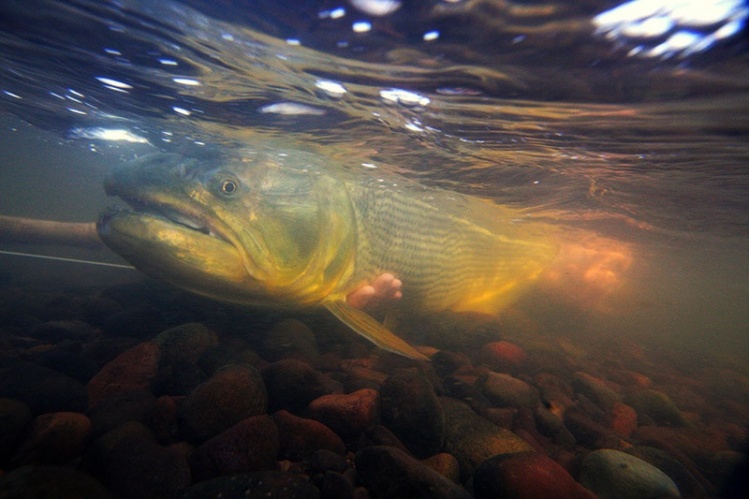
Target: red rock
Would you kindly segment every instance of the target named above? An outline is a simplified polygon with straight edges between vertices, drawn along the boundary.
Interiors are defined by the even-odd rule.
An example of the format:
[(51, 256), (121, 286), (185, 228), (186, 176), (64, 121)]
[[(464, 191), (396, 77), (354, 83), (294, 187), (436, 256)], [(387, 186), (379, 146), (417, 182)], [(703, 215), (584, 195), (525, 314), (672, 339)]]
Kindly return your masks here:
[(486, 499), (500, 497), (511, 497), (517, 499), (534, 499), (546, 497), (553, 497), (557, 499), (594, 499), (595, 495), (575, 481), (572, 477), (563, 467), (553, 460), (540, 453), (531, 452), (526, 453), (507, 455), (498, 455), (486, 460), (478, 467), (474, 476), (474, 491), (476, 499)]
[(184, 454), (173, 448), (163, 447), (152, 441), (148, 434), (141, 434), (138, 430), (134, 429), (110, 442), (110, 448), (103, 447), (97, 464), (101, 467), (101, 478), (111, 491), (117, 491), (117, 498), (158, 498), (177, 497), (179, 492), (191, 483), (190, 469)]
[(81, 413), (69, 412), (58, 412), (41, 415), (35, 418), (32, 424), (31, 430), (26, 440), (22, 445), (15, 459), (16, 464), (42, 463), (47, 464), (63, 464), (81, 454), (91, 433), (92, 425), (88, 417)]
[(177, 441), (179, 437), (179, 404), (185, 398), (180, 396), (162, 396), (157, 399), (150, 417), (150, 425), (160, 442), (164, 443)]
[(233, 473), (243, 473), (253, 471), (274, 469), (279, 451), (279, 436), (277, 427), (271, 418), (266, 415), (258, 415), (243, 420), (222, 433), (210, 439), (196, 449), (190, 458), (190, 464), (195, 482)]
[(351, 437), (375, 426), (379, 418), (380, 405), (379, 394), (376, 390), (364, 388), (349, 394), (333, 394), (320, 397), (312, 401), (308, 408), (312, 417), (320, 421), (344, 438)]
[(280, 443), (280, 457), (296, 461), (309, 457), (316, 451), (320, 449), (325, 449), (341, 455), (345, 453), (345, 444), (338, 435), (329, 428), (318, 421), (295, 416), (285, 410), (281, 410), (272, 415), (273, 420), (278, 428)]
[(320, 396), (330, 393), (327, 386), (325, 377), (320, 373), (312, 368), (308, 363), (293, 359), (284, 359), (273, 363), (264, 368), (261, 373), (268, 392), (268, 406), (269, 412), (285, 409), (297, 413), (305, 408), (311, 401)]
[(103, 399), (113, 395), (136, 391), (149, 390), (157, 374), (160, 356), (160, 350), (158, 345), (152, 342), (144, 342), (118, 355), (114, 360), (104, 366), (89, 382), (87, 386), (90, 407), (94, 407)]
[(609, 379), (624, 386), (630, 386), (644, 388), (650, 388), (652, 384), (651, 379), (645, 375), (637, 372), (625, 369), (608, 369), (608, 375)]
[(486, 344), (482, 349), (480, 356), (483, 361), (493, 369), (502, 370), (510, 370), (516, 368), (525, 362), (527, 355), (523, 349), (515, 344), (507, 341), (499, 341)]
[(256, 368), (246, 365), (230, 365), (215, 372), (212, 377), (200, 385), (183, 401), (180, 411), (182, 432), (190, 441), (201, 442), (215, 436), (248, 417), (265, 413), (267, 408), (267, 394), (262, 378)]
[(610, 411), (605, 415), (605, 425), (619, 435), (623, 437), (628, 437), (638, 428), (638, 417), (636, 411), (631, 407), (622, 403), (616, 403)]

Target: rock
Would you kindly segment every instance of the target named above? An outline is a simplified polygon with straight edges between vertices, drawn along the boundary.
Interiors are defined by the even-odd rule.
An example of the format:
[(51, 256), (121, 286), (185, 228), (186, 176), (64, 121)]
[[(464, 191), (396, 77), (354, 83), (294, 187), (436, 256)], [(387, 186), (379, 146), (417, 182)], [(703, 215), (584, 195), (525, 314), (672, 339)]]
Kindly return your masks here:
[(442, 377), (452, 374), (459, 369), (469, 367), (471, 364), (470, 359), (463, 353), (452, 352), (444, 350), (440, 350), (430, 357), (431, 363), (436, 372)]
[(313, 473), (317, 474), (332, 471), (342, 473), (350, 468), (349, 464), (345, 457), (339, 453), (334, 452), (326, 449), (320, 449), (316, 451), (309, 457), (308, 462), (309, 470)]
[(332, 429), (339, 435), (344, 438), (352, 437), (374, 427), (377, 423), (380, 413), (380, 406), (379, 393), (372, 389), (362, 389), (349, 394), (335, 394), (325, 395), (312, 401), (308, 407), (311, 417), (321, 422)]
[(386, 446), (394, 447), (410, 454), (408, 449), (393, 432), (383, 425), (377, 425), (373, 428), (367, 430), (365, 434), (371, 445)]
[(638, 417), (636, 411), (631, 407), (618, 401), (606, 414), (604, 420), (604, 425), (618, 435), (624, 437), (628, 437), (637, 429), (638, 423)]
[(586, 373), (580, 371), (575, 373), (573, 380), (573, 388), (578, 392), (584, 395), (604, 411), (610, 411), (617, 403), (621, 402), (621, 398), (619, 394), (613, 390), (602, 380)]
[(58, 466), (26, 466), (12, 470), (0, 478), (0, 499), (61, 499), (65, 498), (88, 499), (108, 499), (113, 497), (102, 484), (91, 477), (73, 468)]
[(500, 371), (508, 371), (513, 370), (522, 365), (528, 356), (522, 348), (515, 344), (507, 341), (497, 341), (486, 344), (482, 348), (480, 354), (480, 359), (492, 369)]
[(342, 474), (332, 471), (328, 471), (323, 474), (318, 486), (321, 492), (321, 497), (328, 499), (354, 499), (354, 488), (351, 482)]
[(392, 499), (397, 498), (451, 499), (464, 498), (468, 499), (472, 496), (459, 485), (402, 451), (393, 447), (381, 446), (370, 446), (357, 452), (355, 462), (356, 468), (370, 495), (373, 499), (382, 498)]
[(95, 341), (87, 343), (83, 346), (82, 356), (94, 365), (97, 372), (108, 363), (113, 360), (119, 355), (141, 343), (135, 338), (126, 338), (118, 337), (116, 338), (105, 338)]
[(574, 437), (577, 442), (588, 447), (595, 448), (610, 446), (617, 446), (620, 439), (615, 433), (607, 428), (597, 421), (591, 418), (584, 413), (577, 410), (569, 410), (565, 412), (564, 418), (565, 426)]
[(476, 388), (482, 393), (494, 404), (499, 407), (534, 407), (539, 402), (539, 395), (537, 390), (523, 381), (506, 374), (490, 372), (477, 379)]
[(219, 370), (209, 379), (194, 390), (184, 401), (181, 408), (182, 431), (187, 439), (196, 442), (202, 442), (224, 431), (248, 417), (265, 413), (267, 406), (267, 394), (260, 374), (254, 367), (243, 365), (232, 365)]
[(222, 344), (219, 344), (218, 346), (205, 350), (198, 360), (197, 365), (203, 372), (210, 376), (214, 374), (221, 369), (234, 365), (255, 365), (253, 364), (244, 362), (240, 351)]
[(68, 351), (62, 348), (53, 348), (35, 356), (34, 361), (41, 366), (58, 371), (82, 383), (86, 383), (97, 373), (97, 367), (88, 359), (83, 356), (82, 352), (74, 351)]
[(680, 427), (689, 425), (677, 406), (671, 400), (665, 393), (651, 389), (634, 392), (626, 398), (626, 402), (636, 410), (638, 414), (645, 415), (651, 419), (656, 424), (662, 426)]
[(657, 448), (644, 446), (636, 446), (625, 449), (625, 452), (645, 461), (659, 469), (665, 473), (674, 481), (682, 495), (686, 497), (704, 497), (709, 496), (707, 492), (694, 475), (688, 471), (682, 463), (669, 453)]
[(271, 415), (278, 429), (280, 441), (280, 457), (296, 461), (307, 458), (320, 449), (328, 450), (337, 454), (343, 455), (346, 449), (345, 444), (335, 432), (320, 422), (312, 419), (307, 419), (295, 416), (287, 411), (283, 410)]
[(233, 499), (319, 499), (320, 491), (306, 480), (303, 476), (281, 471), (257, 471), (259, 472), (228, 475), (198, 483), (188, 488), (180, 495), (180, 499), (197, 499), (212, 498)]
[(200, 357), (207, 349), (218, 346), (218, 339), (216, 333), (212, 331), (202, 324), (198, 323), (187, 323), (166, 330), (160, 333), (153, 341), (160, 346), (162, 354), (162, 363), (169, 365), (179, 362), (196, 363)]
[(6, 463), (16, 451), (16, 447), (20, 444), (26, 433), (26, 429), (33, 417), (30, 408), (24, 403), (18, 400), (1, 398), (0, 401), (0, 468), (4, 468)]
[(96, 334), (96, 329), (92, 326), (81, 320), (63, 320), (59, 321), (51, 321), (38, 324), (31, 328), (29, 332), (29, 336), (44, 341), (59, 343), (65, 340), (79, 341), (83, 342), (88, 341)]
[(179, 437), (179, 405), (183, 397), (160, 396), (155, 402), (148, 419), (148, 423), (150, 427), (154, 432), (159, 442), (164, 443), (172, 443), (178, 441)]
[(713, 455), (731, 447), (724, 435), (708, 426), (675, 428), (656, 426), (641, 426), (632, 434), (631, 439), (641, 445), (659, 448), (678, 458), (694, 475), (697, 468), (694, 463), (707, 463)]
[(460, 401), (442, 396), (440, 402), (443, 408), (445, 416), (445, 438), (444, 451), (454, 455), (460, 464), (461, 473), (464, 480), (470, 477), (479, 464), (490, 457), (498, 454), (524, 452), (533, 450), (528, 443), (510, 431), (494, 425), (477, 414), (466, 404)]
[(149, 497), (172, 497), (191, 483), (190, 469), (184, 456), (179, 450), (161, 446), (139, 435), (127, 435), (117, 440), (108, 453), (102, 456), (102, 462), (104, 466), (103, 481), (119, 498), (134, 499)]
[(294, 359), (285, 359), (273, 363), (264, 368), (261, 373), (268, 392), (268, 410), (272, 412), (282, 409), (297, 413), (305, 409), (312, 400), (328, 393), (327, 386), (323, 375), (312, 368), (308, 363)]
[(70, 412), (85, 412), (88, 407), (88, 396), (84, 387), (81, 383), (56, 371), (39, 366), (32, 363), (9, 358), (1, 358), (0, 363), (0, 397), (18, 400), (27, 404), (34, 414), (65, 411)]
[(15, 464), (63, 464), (82, 454), (92, 429), (91, 421), (84, 414), (70, 412), (47, 413), (36, 417), (33, 422), (28, 436), (20, 448), (14, 460)]
[(128, 421), (137, 421), (142, 423), (146, 423), (148, 418), (152, 412), (156, 401), (156, 397), (148, 391), (136, 391), (134, 392), (128, 392), (109, 397), (91, 409), (88, 414), (91, 420), (93, 427), (93, 434), (95, 438), (111, 430)]
[(160, 350), (158, 345), (152, 342), (144, 342), (119, 355), (102, 368), (90, 381), (87, 386), (90, 407), (94, 407), (107, 397), (135, 391), (149, 391), (157, 373), (160, 356)]
[(280, 445), (278, 429), (271, 418), (266, 415), (256, 415), (243, 420), (197, 447), (190, 457), (190, 463), (194, 479), (198, 481), (235, 473), (242, 473), (275, 468)]
[(286, 319), (275, 324), (268, 333), (264, 342), (265, 352), (267, 358), (274, 361), (286, 358), (292, 358), (304, 361), (312, 365), (317, 365), (319, 358), (319, 353), (315, 336), (311, 329), (301, 322), (295, 319)]
[(447, 478), (458, 484), (460, 481), (460, 466), (457, 460), (453, 455), (446, 453), (439, 453), (423, 460), (423, 463)]
[(538, 430), (544, 435), (548, 437), (552, 437), (558, 433), (564, 426), (563, 419), (558, 415), (547, 408), (547, 406), (543, 404), (539, 404), (533, 408), (533, 415), (537, 425)]
[(588, 454), (581, 465), (580, 480), (583, 485), (598, 495), (600, 499), (629, 499), (681, 497), (677, 486), (667, 475), (657, 468), (638, 458), (617, 450), (607, 449), (599, 449)]
[(189, 395), (193, 390), (209, 378), (199, 367), (192, 363), (179, 361), (168, 364), (161, 363), (155, 380), (153, 386), (153, 393), (158, 396), (164, 395), (183, 396)]
[(433, 387), (427, 378), (416, 368), (402, 371), (387, 378), (381, 387), (380, 396), (382, 423), (390, 429), (406, 446), (416, 457), (423, 458), (436, 454), (442, 449), (444, 438), (445, 416)]
[(652, 380), (648, 377), (641, 373), (625, 369), (617, 368), (612, 368), (608, 370), (608, 378), (624, 386), (630, 386), (642, 388), (649, 388), (652, 384)]
[(480, 464), (475, 473), (473, 484), (476, 499), (491, 499), (501, 497), (509, 497), (517, 499), (532, 499), (550, 497), (561, 499), (595, 499), (594, 495), (573, 479), (570, 475), (560, 464), (541, 453), (530, 452), (528, 453), (503, 454), (492, 457)]

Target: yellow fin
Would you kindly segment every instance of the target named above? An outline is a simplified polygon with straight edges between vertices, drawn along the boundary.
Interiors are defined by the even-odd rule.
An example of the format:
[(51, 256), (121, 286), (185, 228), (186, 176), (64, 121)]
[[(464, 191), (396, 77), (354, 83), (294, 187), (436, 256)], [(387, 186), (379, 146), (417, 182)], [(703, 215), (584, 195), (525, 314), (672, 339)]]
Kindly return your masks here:
[(380, 348), (414, 359), (421, 360), (429, 360), (428, 358), (382, 325), (369, 315), (364, 312), (353, 307), (341, 300), (326, 302), (325, 307), (335, 316), (354, 331), (369, 340)]

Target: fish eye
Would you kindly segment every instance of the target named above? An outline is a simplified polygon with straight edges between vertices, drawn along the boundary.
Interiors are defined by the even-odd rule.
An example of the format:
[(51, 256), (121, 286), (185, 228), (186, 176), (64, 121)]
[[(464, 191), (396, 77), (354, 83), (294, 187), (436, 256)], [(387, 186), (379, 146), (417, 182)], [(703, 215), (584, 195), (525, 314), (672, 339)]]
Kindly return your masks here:
[(220, 180), (219, 184), (221, 193), (227, 195), (231, 195), (235, 194), (239, 187), (238, 183), (236, 180), (229, 178), (225, 178)]

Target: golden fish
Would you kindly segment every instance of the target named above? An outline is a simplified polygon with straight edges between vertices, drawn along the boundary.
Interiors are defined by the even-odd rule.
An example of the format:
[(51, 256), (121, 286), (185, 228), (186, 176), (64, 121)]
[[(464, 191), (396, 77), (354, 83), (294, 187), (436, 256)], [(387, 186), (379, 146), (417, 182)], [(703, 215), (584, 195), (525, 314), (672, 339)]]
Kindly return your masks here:
[(325, 306), (344, 323), (380, 347), (413, 358), (427, 358), (366, 313), (347, 304), (346, 296), (387, 271), (403, 281), (403, 298), (397, 306), (422, 313), (448, 311), (496, 314), (524, 292), (557, 253), (548, 226), (531, 220), (519, 212), (480, 199), (418, 185), (398, 178), (396, 187), (370, 178), (356, 178), (343, 172), (333, 175), (320, 156), (298, 151), (244, 151), (242, 157), (208, 161), (167, 154), (150, 155), (118, 168), (105, 182), (107, 193), (121, 197), (133, 207), (132, 211), (110, 211), (102, 216), (97, 226), (101, 240), (142, 271), (202, 295), (229, 302), (259, 306), (291, 308)]

